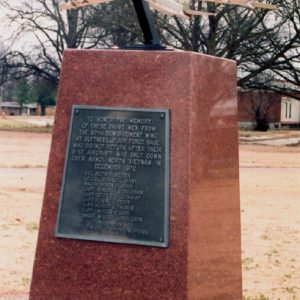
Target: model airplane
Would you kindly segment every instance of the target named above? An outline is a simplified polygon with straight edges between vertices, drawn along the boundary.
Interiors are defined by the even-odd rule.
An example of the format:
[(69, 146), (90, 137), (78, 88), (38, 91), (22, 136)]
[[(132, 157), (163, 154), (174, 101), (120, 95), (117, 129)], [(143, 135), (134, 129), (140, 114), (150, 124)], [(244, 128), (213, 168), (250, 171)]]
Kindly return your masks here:
[[(191, 0), (131, 0), (135, 9), (144, 38), (144, 42), (143, 46), (137, 45), (133, 49), (144, 48), (158, 50), (167, 48), (165, 46), (161, 45), (158, 33), (155, 27), (155, 23), (151, 12), (150, 7), (164, 14), (172, 16), (177, 16), (184, 19), (188, 19), (192, 16), (210, 16), (216, 14), (203, 11), (197, 11), (190, 9)], [(275, 5), (254, 1), (256, 0), (201, 0), (221, 4), (230, 4), (244, 6), (250, 8), (276, 9)], [(70, 0), (60, 5), (61, 9), (72, 9), (91, 5), (105, 3), (113, 1), (114, 0)]]
[[(206, 16), (213, 15), (215, 14), (203, 11), (196, 11), (190, 9), (191, 0), (146, 0), (150, 6), (152, 8), (166, 15), (175, 16), (186, 19), (192, 16)], [(221, 4), (228, 4), (242, 6), (247, 7), (252, 9), (259, 8), (274, 10), (276, 9), (276, 6), (274, 5), (261, 2), (249, 0), (201, 0), (204, 1), (211, 2)], [(113, 1), (114, 0), (71, 0), (67, 2), (60, 5), (61, 9), (69, 9), (87, 6), (89, 5), (105, 3)]]
[[(187, 19), (194, 15), (204, 16), (215, 15), (214, 13), (210, 13), (203, 11), (196, 11), (189, 9), (190, 3), (191, 0), (178, 0), (180, 1), (172, 0), (145, 0), (150, 6), (152, 8), (166, 15), (173, 16), (177, 16), (181, 18)], [(60, 9), (70, 9), (75, 8), (82, 7), (95, 4), (108, 3), (114, 0), (71, 0), (67, 2), (60, 5)]]

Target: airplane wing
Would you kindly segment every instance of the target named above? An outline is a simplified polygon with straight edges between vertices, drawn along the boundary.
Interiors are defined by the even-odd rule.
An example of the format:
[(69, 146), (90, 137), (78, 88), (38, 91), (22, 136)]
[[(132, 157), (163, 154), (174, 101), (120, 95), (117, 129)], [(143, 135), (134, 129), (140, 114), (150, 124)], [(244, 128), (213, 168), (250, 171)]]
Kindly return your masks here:
[(65, 10), (75, 8), (82, 7), (95, 4), (99, 4), (109, 2), (113, 0), (73, 0), (60, 4), (60, 8)]
[[(179, 2), (175, 0), (146, 0), (152, 8), (166, 15), (173, 16), (177, 16), (184, 19), (189, 19), (193, 15), (206, 16), (210, 15), (214, 15), (214, 14), (201, 11), (195, 11), (189, 9), (190, 0), (179, 0)], [(65, 10), (82, 7), (90, 5), (99, 4), (109, 2), (114, 0), (71, 0), (61, 4), (60, 8)]]
[(177, 16), (184, 19), (188, 19), (192, 16), (204, 16), (215, 15), (214, 13), (210, 13), (203, 11), (197, 11), (189, 9), (190, 4), (190, 0), (178, 0), (180, 1), (172, 0), (145, 0), (149, 3), (150, 7), (151, 7), (162, 13), (166, 15), (175, 16)]
[(253, 7), (254, 5), (254, 8), (260, 8), (265, 9), (276, 10), (277, 8), (276, 6), (271, 4), (259, 2), (257, 1), (250, 1), (250, 3)]
[(253, 9), (256, 8), (261, 8), (266, 9), (275, 10), (278, 8), (274, 5), (270, 4), (256, 1), (238, 0), (205, 0), (203, 1), (210, 2), (221, 4), (225, 4), (236, 5), (245, 7)]
[(160, 12), (166, 15), (173, 16), (177, 16), (181, 18), (188, 19), (189, 17), (183, 13), (183, 5), (174, 0), (145, 0), (149, 3), (150, 7), (151, 7)]
[[(192, 16), (205, 16), (214, 15), (216, 14), (203, 11), (197, 11), (189, 9), (190, 4), (190, 0), (146, 0), (152, 8), (164, 14), (172, 16), (177, 16), (184, 19), (187, 19)], [(237, 5), (253, 9), (258, 8), (268, 9), (273, 10), (277, 9), (275, 5), (270, 4), (252, 0), (201, 0), (203, 1), (216, 3), (221, 4), (226, 4)], [(69, 9), (87, 6), (89, 5), (98, 4), (109, 2), (114, 0), (72, 0), (61, 4), (60, 7), (62, 9)]]
[(189, 9), (185, 7), (184, 6), (183, 10), (186, 15), (191, 16), (212, 16), (216, 15), (216, 13), (212, 13), (204, 11), (198, 11)]

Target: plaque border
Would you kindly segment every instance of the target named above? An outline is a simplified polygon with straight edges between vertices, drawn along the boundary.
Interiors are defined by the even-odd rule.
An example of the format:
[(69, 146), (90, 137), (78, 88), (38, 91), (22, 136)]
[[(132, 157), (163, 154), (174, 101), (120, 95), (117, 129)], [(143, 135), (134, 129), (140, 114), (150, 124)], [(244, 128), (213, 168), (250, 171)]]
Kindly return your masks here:
[[(169, 197), (170, 195), (169, 191), (170, 179), (169, 180), (170, 172), (170, 159), (169, 155), (170, 151), (170, 110), (161, 108), (142, 108), (120, 107), (114, 107), (94, 105), (79, 105), (72, 105), (71, 112), (71, 118), (69, 123), (69, 127), (66, 151), (64, 161), (64, 167), (62, 180), (59, 199), (57, 218), (56, 219), (55, 231), (54, 235), (58, 238), (75, 239), (90, 241), (113, 243), (121, 244), (138, 245), (150, 246), (166, 248), (169, 247), (169, 235), (170, 201)], [(131, 240), (119, 238), (93, 237), (89, 237), (79, 234), (68, 234), (59, 232), (59, 223), (61, 212), (66, 176), (70, 146), (74, 116), (76, 109), (99, 109), (106, 110), (127, 111), (150, 112), (165, 113), (165, 172), (164, 176), (165, 180), (164, 209), (164, 239), (162, 242), (138, 240), (132, 239)]]

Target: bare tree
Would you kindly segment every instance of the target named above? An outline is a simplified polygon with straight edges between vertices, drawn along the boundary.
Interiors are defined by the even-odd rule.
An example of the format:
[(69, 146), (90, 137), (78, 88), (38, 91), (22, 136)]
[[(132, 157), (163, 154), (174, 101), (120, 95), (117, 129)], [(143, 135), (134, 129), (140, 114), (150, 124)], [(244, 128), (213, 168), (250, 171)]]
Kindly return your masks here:
[(25, 104), (29, 102), (30, 92), (31, 87), (27, 79), (28, 78), (21, 78), (17, 83), (15, 92), (16, 94), (16, 99), (20, 106), (20, 116), (23, 112), (23, 108)]
[[(252, 11), (248, 9), (230, 5), (223, 5), (195, 0), (191, 4), (195, 10), (206, 10), (217, 14), (213, 16), (205, 17), (198, 16), (188, 20), (182, 20), (175, 17), (167, 17), (156, 13), (157, 25), (163, 42), (173, 47), (236, 60), (238, 69), (238, 86), (249, 89), (272, 90), (291, 96), (300, 84), (299, 54), (300, 44), (300, 4), (298, 0), (275, 0), (271, 2), (279, 7), (278, 11), (270, 12), (263, 10)], [(7, 67), (17, 71), (12, 75), (18, 78), (23, 76), (38, 75), (56, 83), (58, 81), (63, 52), (67, 48), (88, 48), (109, 47), (114, 45), (123, 46), (137, 43), (141, 38), (141, 34), (131, 2), (127, 0), (116, 0), (104, 5), (100, 5), (62, 12), (58, 7), (58, 0), (20, 0), (20, 6), (13, 6), (6, 0), (3, 5), (10, 11), (9, 16), (10, 21), (19, 25), (19, 30), (16, 34), (30, 33), (36, 39), (29, 51), (10, 51), (1, 58)], [(283, 85), (280, 81), (287, 82), (288, 86)]]
[[(230, 5), (222, 5), (211, 3), (206, 3), (196, 0), (192, 2), (195, 9), (217, 13), (215, 16), (203, 17), (196, 17), (188, 21), (161, 16), (158, 21), (161, 27), (165, 42), (177, 48), (194, 51), (235, 60), (238, 68), (238, 87), (250, 89), (273, 90), (290, 96), (295, 94), (294, 89), (300, 86), (300, 2), (296, 0), (276, 0), (271, 2), (278, 5), (278, 11), (272, 12), (264, 10), (253, 10)], [(280, 81), (288, 82), (286, 87)]]
[(40, 107), (40, 115), (45, 117), (46, 113), (46, 107), (51, 106), (55, 105), (56, 101), (55, 102), (56, 94), (56, 87), (51, 84), (51, 83), (44, 79), (39, 77), (34, 77), (36, 78), (32, 78), (32, 96)]
[(107, 47), (117, 44), (125, 44), (136, 39), (139, 33), (137, 24), (131, 24), (132, 16), (119, 24), (116, 21), (116, 15), (111, 12), (118, 6), (117, 14), (129, 10), (128, 3), (118, 3), (120, 4), (98, 6), (74, 10), (70, 10), (66, 12), (59, 9), (59, 0), (21, 0), (17, 6), (10, 4), (10, 1), (5, 1), (0, 4), (10, 12), (7, 17), (12, 24), (18, 25), (18, 29), (15, 33), (14, 40), (27, 34), (33, 39), (31, 46), (27, 50), (11, 50), (2, 56), (2, 62), (9, 69), (14, 69), (12, 76), (16, 79), (33, 75), (42, 77), (53, 82), (57, 82), (59, 76), (63, 53), (66, 48), (83, 48), (87, 49), (99, 47)]
[(243, 110), (242, 114), (246, 114), (249, 119), (253, 124), (253, 129), (261, 131), (268, 131), (270, 123), (278, 123), (280, 120), (280, 116), (281, 96), (271, 91), (257, 90), (249, 90), (247, 91), (243, 91), (240, 95), (240, 100), (239, 104)]

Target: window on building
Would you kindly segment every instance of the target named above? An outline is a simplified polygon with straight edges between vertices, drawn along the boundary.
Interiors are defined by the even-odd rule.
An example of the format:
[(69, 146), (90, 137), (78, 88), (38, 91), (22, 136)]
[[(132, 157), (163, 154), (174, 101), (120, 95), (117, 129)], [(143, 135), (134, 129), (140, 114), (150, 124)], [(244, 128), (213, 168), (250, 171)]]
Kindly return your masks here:
[(288, 102), (285, 102), (285, 118), (288, 118)]
[(289, 119), (291, 119), (292, 115), (292, 103), (289, 103)]

